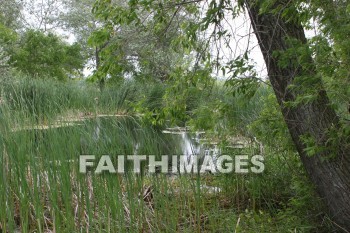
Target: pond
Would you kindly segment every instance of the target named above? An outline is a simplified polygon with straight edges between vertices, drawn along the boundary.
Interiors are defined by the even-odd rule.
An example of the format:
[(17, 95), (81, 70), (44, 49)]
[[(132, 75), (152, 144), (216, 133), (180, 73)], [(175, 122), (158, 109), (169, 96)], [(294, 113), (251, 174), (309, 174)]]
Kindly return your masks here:
[(158, 156), (163, 155), (183, 155), (188, 157), (210, 155), (214, 158), (220, 154), (220, 150), (216, 144), (201, 143), (206, 132), (191, 133), (185, 128), (175, 128), (159, 129), (143, 123), (139, 120), (131, 117), (126, 117), (104, 116), (80, 120), (62, 122), (50, 126), (42, 127), (35, 126), (22, 128), (21, 130), (16, 130), (12, 137), (14, 141), (20, 142), (18, 147), (9, 148), (9, 152), (16, 157), (27, 158), (28, 161), (34, 158), (52, 163), (73, 162), (77, 162), (80, 155), (94, 155), (98, 156), (107, 155), (154, 155)]

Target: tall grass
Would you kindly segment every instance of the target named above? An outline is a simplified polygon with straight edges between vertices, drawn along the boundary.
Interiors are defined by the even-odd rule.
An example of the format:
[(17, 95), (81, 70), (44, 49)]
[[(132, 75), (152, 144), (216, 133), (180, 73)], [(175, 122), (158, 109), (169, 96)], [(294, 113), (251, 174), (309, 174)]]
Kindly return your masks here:
[[(0, 178), (0, 228), (2, 232), (179, 232), (315, 232), (328, 231), (327, 225), (317, 226), (319, 218), (315, 213), (323, 212), (307, 182), (300, 178), (300, 172), (295, 172), (290, 168), (296, 168), (300, 171), (300, 164), (294, 155), (288, 154), (287, 161), (273, 150), (266, 147), (265, 163), (266, 172), (260, 175), (211, 174), (171, 176), (164, 174), (151, 175), (146, 172), (139, 174), (128, 172), (124, 174), (94, 174), (93, 170), (86, 174), (79, 174), (78, 157), (83, 154), (101, 155), (127, 155), (136, 153), (149, 155), (182, 154), (181, 141), (176, 135), (165, 135), (150, 125), (145, 124), (132, 112), (133, 102), (146, 96), (147, 100), (145, 104), (151, 108), (158, 108), (163, 91), (162, 87), (146, 90), (144, 86), (128, 82), (100, 93), (97, 88), (77, 82), (59, 83), (38, 80), (16, 79), (2, 83), (0, 114)], [(233, 156), (240, 153), (255, 154), (256, 148), (252, 147), (239, 151), (225, 147), (223, 152)], [(81, 119), (71, 118), (71, 114), (77, 114), (82, 112), (91, 117)], [(61, 125), (56, 126), (58, 118)], [(42, 124), (48, 127), (37, 127)]]

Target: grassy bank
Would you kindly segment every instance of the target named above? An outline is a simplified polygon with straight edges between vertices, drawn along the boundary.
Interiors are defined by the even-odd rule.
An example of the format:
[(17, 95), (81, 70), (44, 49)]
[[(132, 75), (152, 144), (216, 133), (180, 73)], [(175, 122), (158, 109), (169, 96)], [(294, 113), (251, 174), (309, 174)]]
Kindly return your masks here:
[[(180, 139), (173, 135), (162, 134), (159, 126), (155, 127), (139, 115), (145, 107), (151, 112), (163, 105), (164, 88), (162, 84), (145, 86), (135, 82), (127, 82), (117, 87), (108, 88), (101, 94), (96, 87), (80, 82), (59, 83), (41, 80), (7, 79), (1, 86), (0, 125), (1, 176), (0, 189), (0, 228), (2, 232), (273, 232), (330, 232), (332, 228), (322, 207), (306, 178), (295, 151), (280, 146), (288, 141), (269, 142), (266, 133), (279, 126), (266, 119), (276, 120), (278, 116), (264, 106), (260, 105), (259, 99), (270, 98), (268, 90), (263, 90), (247, 104), (238, 96), (232, 96), (220, 85), (214, 89), (209, 98), (206, 92), (187, 99), (193, 104), (188, 109), (187, 123), (194, 128), (207, 130), (208, 139), (217, 141), (224, 153), (233, 156), (240, 154), (252, 155), (263, 152), (266, 170), (261, 174), (211, 174), (171, 176), (159, 174), (151, 176), (146, 172), (138, 176), (130, 172), (125, 174), (79, 174), (78, 157), (83, 154), (103, 155), (134, 154), (137, 146), (137, 154), (181, 154)], [(253, 132), (263, 144), (263, 151), (255, 144), (240, 150), (229, 148), (226, 136), (230, 135), (245, 134), (248, 138)], [(59, 120), (63, 121), (69, 118), (85, 118), (81, 120), (71, 120), (69, 124), (53, 127)], [(99, 114), (123, 116), (98, 117)], [(275, 132), (275, 140), (284, 135)], [(49, 127), (38, 129), (36, 125), (45, 125)], [(210, 106), (219, 106), (216, 113)]]

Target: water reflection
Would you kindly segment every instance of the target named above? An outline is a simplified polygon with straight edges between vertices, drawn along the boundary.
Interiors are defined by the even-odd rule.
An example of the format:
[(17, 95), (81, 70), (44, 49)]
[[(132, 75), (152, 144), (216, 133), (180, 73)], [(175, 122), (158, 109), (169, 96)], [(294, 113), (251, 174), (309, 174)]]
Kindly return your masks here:
[(189, 159), (195, 156), (203, 157), (207, 155), (213, 156), (214, 161), (221, 151), (216, 144), (211, 144), (206, 141), (204, 132), (199, 132), (191, 133), (185, 128), (169, 128), (162, 131), (151, 126), (142, 124), (139, 120), (129, 117), (108, 117), (104, 116), (91, 119), (87, 119), (71, 122), (62, 122), (59, 127), (56, 123), (53, 127), (42, 127), (24, 128), (15, 132), (17, 139), (27, 144), (27, 151), (29, 151), (35, 156), (43, 155), (50, 160), (65, 160), (76, 159), (80, 155), (182, 155), (186, 155)]

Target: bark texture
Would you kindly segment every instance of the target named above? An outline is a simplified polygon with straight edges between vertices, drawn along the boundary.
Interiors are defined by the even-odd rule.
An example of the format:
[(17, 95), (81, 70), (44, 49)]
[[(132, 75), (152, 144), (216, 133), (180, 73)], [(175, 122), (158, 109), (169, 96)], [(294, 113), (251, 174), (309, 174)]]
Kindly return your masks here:
[[(281, 108), (287, 126), (307, 172), (322, 199), (324, 200), (334, 221), (341, 229), (350, 231), (350, 168), (349, 143), (345, 137), (343, 143), (337, 150), (337, 157), (330, 159), (323, 159), (329, 156), (329, 151), (324, 150), (313, 156), (308, 156), (305, 151), (306, 146), (303, 142), (300, 137), (304, 135), (308, 135), (316, 139), (321, 146), (327, 147), (326, 143), (329, 138), (326, 133), (330, 128), (334, 128), (340, 127), (339, 119), (331, 106), (326, 92), (323, 87), (321, 78), (312, 79), (318, 94), (316, 100), (307, 104), (301, 104), (296, 107), (287, 107), (284, 102), (293, 101), (302, 93), (295, 89), (287, 88), (294, 82), (296, 77), (303, 76), (316, 77), (316, 69), (311, 68), (306, 71), (301, 66), (297, 67), (281, 67), (278, 63), (278, 59), (273, 56), (274, 51), (287, 51), (290, 47), (285, 37), (294, 38), (303, 44), (307, 42), (303, 27), (296, 21), (287, 21), (278, 13), (259, 13), (259, 1), (249, 0), (245, 0), (245, 5), (247, 10), (262, 52), (268, 71), (269, 78)], [(287, 7), (286, 3), (282, 0), (276, 3), (271, 9), (274, 9)], [(312, 63), (311, 55), (308, 60)]]

